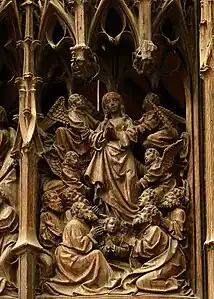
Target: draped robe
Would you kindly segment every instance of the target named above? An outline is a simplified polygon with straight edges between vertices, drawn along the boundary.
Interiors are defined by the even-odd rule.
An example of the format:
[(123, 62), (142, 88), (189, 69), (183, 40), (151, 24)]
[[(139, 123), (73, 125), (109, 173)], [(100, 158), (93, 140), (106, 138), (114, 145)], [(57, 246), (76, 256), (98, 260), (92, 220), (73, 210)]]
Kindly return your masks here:
[(56, 144), (66, 150), (66, 152), (72, 150), (76, 152), (80, 155), (86, 154), (90, 149), (90, 143), (89, 138), (91, 131), (91, 130), (95, 129), (97, 125), (97, 122), (88, 112), (77, 109), (73, 109), (75, 110), (70, 110), (68, 114), (69, 122), (69, 128), (61, 127), (58, 128), (56, 132)]
[(139, 291), (146, 292), (155, 292), (162, 293), (179, 290), (185, 283), (184, 279), (182, 279), (182, 275), (186, 270), (186, 260), (183, 252), (179, 245), (178, 240), (174, 239), (161, 228), (155, 225), (147, 225), (133, 245), (132, 258), (136, 258), (141, 262), (142, 266), (135, 270), (130, 274), (128, 274), (122, 283), (122, 287), (114, 292), (124, 294), (135, 293)]
[(138, 179), (134, 157), (130, 149), (130, 142), (137, 142), (137, 133), (135, 127), (134, 127), (130, 118), (126, 116), (115, 119), (109, 119), (108, 121), (114, 128), (116, 138), (113, 140), (109, 140), (105, 137), (104, 132), (106, 121), (102, 121), (92, 136), (92, 145), (94, 149), (94, 154), (84, 176), (93, 184), (99, 183), (101, 186), (100, 197), (105, 208), (105, 213), (111, 216), (122, 218), (123, 220), (131, 222), (136, 214), (137, 208), (136, 183)]
[(14, 287), (15, 289), (14, 278), (11, 272), (12, 262), (14, 262), (16, 258), (12, 252), (12, 248), (13, 248), (18, 238), (18, 231), (17, 233), (18, 225), (18, 217), (15, 210), (10, 206), (8, 204), (4, 203), (0, 210), (0, 295), (4, 291), (7, 286)]
[(107, 293), (108, 289), (112, 287), (116, 280), (113, 279), (113, 272), (100, 250), (93, 249), (96, 242), (90, 235), (90, 229), (88, 225), (79, 219), (72, 219), (66, 226), (63, 233), (63, 241), (57, 248), (55, 254), (57, 267), (56, 268), (56, 276), (44, 285), (44, 290), (52, 294), (75, 295), (73, 294), (86, 295)]

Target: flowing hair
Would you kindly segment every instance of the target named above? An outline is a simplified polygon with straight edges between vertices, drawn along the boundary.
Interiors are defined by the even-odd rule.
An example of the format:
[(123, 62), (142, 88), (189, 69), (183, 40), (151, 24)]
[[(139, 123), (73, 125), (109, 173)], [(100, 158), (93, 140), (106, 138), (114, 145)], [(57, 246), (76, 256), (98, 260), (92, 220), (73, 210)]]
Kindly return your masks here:
[(68, 103), (68, 109), (71, 109), (75, 107), (76, 103), (76, 101), (80, 98), (85, 101), (85, 103), (87, 102), (86, 98), (82, 95), (75, 93), (76, 94), (72, 94), (69, 96)]
[(127, 117), (126, 112), (125, 114), (125, 110), (124, 103), (122, 97), (119, 93), (115, 92), (109, 92), (105, 94), (102, 99), (102, 107), (104, 114), (104, 116), (106, 120), (110, 118), (109, 113), (106, 108), (106, 102), (108, 99), (113, 97), (114, 98), (118, 100), (119, 100), (120, 105), (121, 115), (123, 117)]

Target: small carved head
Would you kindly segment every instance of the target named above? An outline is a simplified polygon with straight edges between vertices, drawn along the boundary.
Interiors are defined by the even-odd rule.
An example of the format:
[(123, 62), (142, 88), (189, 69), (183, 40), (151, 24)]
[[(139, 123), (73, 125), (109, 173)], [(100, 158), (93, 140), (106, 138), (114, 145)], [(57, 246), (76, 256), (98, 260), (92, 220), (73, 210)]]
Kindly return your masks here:
[(79, 94), (75, 93), (76, 94), (73, 94), (69, 97), (68, 102), (68, 108), (70, 109), (75, 108), (80, 110), (84, 110), (86, 107), (86, 98), (83, 96)]
[(97, 220), (98, 218), (92, 210), (90, 206), (84, 203), (84, 202), (79, 201), (74, 203), (71, 209), (72, 215), (74, 217), (85, 220), (87, 222), (93, 222)]
[(161, 199), (155, 190), (151, 188), (147, 188), (147, 190), (146, 188), (140, 196), (139, 199), (139, 207), (142, 208), (147, 205), (150, 204), (157, 206), (158, 206)]
[(145, 152), (144, 157), (145, 163), (146, 165), (150, 164), (156, 160), (156, 159), (160, 157), (160, 155), (158, 151), (156, 150), (158, 149), (152, 148), (148, 148)]
[(105, 94), (102, 99), (102, 106), (104, 113), (106, 119), (111, 118), (111, 113), (117, 113), (124, 117), (125, 114), (124, 109), (124, 105), (122, 97), (119, 93), (113, 92), (109, 92)]
[(104, 224), (103, 228), (104, 226), (104, 231), (108, 232), (109, 233), (113, 233), (117, 232), (120, 228), (120, 224), (117, 218), (113, 217), (109, 217), (105, 219), (103, 223)]
[(163, 203), (161, 204), (161, 208), (168, 209), (177, 208), (175, 207), (185, 208), (187, 205), (189, 201), (189, 199), (186, 195), (185, 197), (185, 188), (181, 187), (177, 188), (174, 188), (165, 195), (164, 199), (165, 199)]
[(78, 154), (74, 151), (68, 151), (65, 155), (63, 163), (63, 166), (67, 165), (72, 167), (73, 168), (77, 168), (79, 162), (79, 158)]
[(147, 204), (137, 215), (133, 221), (133, 226), (139, 226), (145, 224), (151, 224), (158, 225), (159, 223), (159, 221), (162, 216), (162, 214), (156, 206), (151, 204)]
[(148, 111), (152, 109), (154, 109), (155, 106), (159, 106), (160, 104), (160, 100), (159, 96), (153, 93), (148, 93), (144, 99), (143, 102), (142, 108), (144, 111)]
[(65, 207), (67, 208), (71, 207), (76, 201), (82, 202), (86, 204), (90, 204), (89, 203), (85, 196), (83, 195), (72, 187), (69, 187), (65, 189), (65, 190), (61, 195), (61, 197), (63, 201)]
[(48, 190), (50, 191), (46, 191), (43, 195), (43, 206), (42, 211), (47, 211), (49, 209), (53, 211), (54, 212), (58, 213), (62, 213), (64, 210), (62, 202), (62, 200), (59, 196), (57, 192), (54, 190)]
[(0, 125), (6, 125), (7, 123), (7, 115), (5, 110), (4, 107), (0, 106)]

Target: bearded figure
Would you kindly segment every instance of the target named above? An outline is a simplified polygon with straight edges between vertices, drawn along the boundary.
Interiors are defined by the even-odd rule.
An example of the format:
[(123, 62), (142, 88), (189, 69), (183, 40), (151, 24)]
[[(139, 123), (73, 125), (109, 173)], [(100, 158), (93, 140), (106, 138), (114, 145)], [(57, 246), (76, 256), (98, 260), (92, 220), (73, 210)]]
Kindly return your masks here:
[(123, 288), (121, 292), (127, 294), (140, 292), (156, 292), (161, 293), (174, 292), (178, 292), (183, 295), (190, 295), (192, 291), (186, 282), (184, 274), (186, 270), (186, 259), (177, 239), (174, 238), (159, 226), (162, 214), (154, 204), (146, 204), (134, 220), (133, 223), (137, 233), (137, 238), (133, 239), (131, 257), (138, 261), (138, 268), (135, 270), (124, 279), (122, 283)]
[(97, 221), (97, 217), (92, 210), (91, 207), (82, 202), (75, 202), (72, 207), (73, 218), (67, 224), (63, 232), (62, 241), (55, 251), (56, 265), (56, 275), (49, 281), (44, 284), (44, 291), (56, 295), (61, 294), (71, 296), (75, 294), (83, 295), (102, 294), (106, 293), (113, 287), (116, 282), (113, 276), (113, 272), (101, 251), (94, 248), (97, 243), (96, 238), (103, 234), (103, 228), (99, 226), (90, 228), (88, 224)]
[(44, 247), (45, 248), (53, 251), (60, 242), (62, 237), (63, 225), (61, 221), (60, 220), (60, 216), (64, 210), (63, 207), (62, 201), (57, 192), (53, 190), (49, 191), (46, 191), (43, 196), (43, 203), (42, 212), (40, 216), (40, 242)]

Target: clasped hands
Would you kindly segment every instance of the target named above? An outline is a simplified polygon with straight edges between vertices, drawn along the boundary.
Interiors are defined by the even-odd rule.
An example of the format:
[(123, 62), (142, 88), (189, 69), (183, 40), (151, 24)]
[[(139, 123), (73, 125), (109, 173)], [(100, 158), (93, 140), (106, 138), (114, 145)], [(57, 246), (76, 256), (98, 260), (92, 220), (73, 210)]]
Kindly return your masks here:
[(105, 251), (108, 253), (112, 252), (113, 253), (117, 255), (118, 253), (119, 255), (119, 247), (114, 244), (113, 243), (111, 240), (108, 240), (105, 246)]
[(104, 128), (104, 137), (105, 137), (109, 140), (115, 140), (117, 139), (117, 135), (113, 125), (109, 122), (107, 122), (105, 127)]

